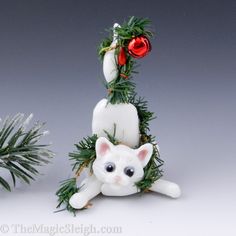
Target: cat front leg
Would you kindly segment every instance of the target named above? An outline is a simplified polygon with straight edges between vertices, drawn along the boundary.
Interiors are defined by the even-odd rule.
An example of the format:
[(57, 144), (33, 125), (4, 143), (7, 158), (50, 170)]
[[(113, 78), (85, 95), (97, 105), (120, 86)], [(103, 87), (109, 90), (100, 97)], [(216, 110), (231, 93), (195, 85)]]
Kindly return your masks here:
[(101, 187), (101, 191), (103, 195), (110, 196), (126, 196), (134, 194), (139, 192), (138, 188), (135, 185), (121, 186), (116, 185), (112, 184), (103, 184)]
[(73, 194), (70, 199), (69, 202), (72, 207), (76, 209), (80, 209), (86, 206), (89, 201), (96, 196), (101, 192), (101, 182), (93, 175), (89, 177), (82, 183), (80, 190), (79, 189), (78, 193)]
[(156, 192), (169, 196), (173, 198), (177, 198), (180, 197), (181, 193), (180, 187), (175, 183), (166, 180), (160, 179), (153, 183), (150, 189), (152, 191)]

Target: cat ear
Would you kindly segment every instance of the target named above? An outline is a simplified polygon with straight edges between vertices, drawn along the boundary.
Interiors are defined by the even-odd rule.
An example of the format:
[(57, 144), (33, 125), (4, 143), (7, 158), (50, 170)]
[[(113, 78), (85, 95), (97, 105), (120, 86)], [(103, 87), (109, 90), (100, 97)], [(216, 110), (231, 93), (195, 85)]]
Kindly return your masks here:
[(113, 146), (113, 144), (104, 137), (101, 137), (97, 139), (96, 144), (96, 151), (97, 157), (102, 157), (109, 151), (110, 151)]
[(153, 145), (149, 143), (147, 143), (143, 145), (136, 150), (136, 154), (140, 161), (143, 167), (145, 167), (149, 161), (152, 155), (153, 151)]

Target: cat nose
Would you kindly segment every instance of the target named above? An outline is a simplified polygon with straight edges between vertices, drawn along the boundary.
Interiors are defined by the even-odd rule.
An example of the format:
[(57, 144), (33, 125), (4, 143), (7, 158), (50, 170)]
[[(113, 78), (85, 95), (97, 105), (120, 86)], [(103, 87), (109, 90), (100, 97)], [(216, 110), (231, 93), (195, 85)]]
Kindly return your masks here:
[(122, 178), (121, 177), (117, 175), (117, 176), (114, 177), (116, 183), (120, 182)]

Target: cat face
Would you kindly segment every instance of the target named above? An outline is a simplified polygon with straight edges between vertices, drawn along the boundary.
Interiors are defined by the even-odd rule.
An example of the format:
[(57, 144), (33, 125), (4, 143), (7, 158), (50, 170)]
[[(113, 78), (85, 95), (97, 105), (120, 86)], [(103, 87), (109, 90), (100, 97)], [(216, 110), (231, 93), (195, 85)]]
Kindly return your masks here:
[(140, 181), (143, 177), (144, 173), (143, 169), (146, 165), (150, 159), (153, 151), (153, 146), (148, 143), (143, 145), (137, 149), (132, 149), (124, 145), (114, 145), (105, 138), (103, 137), (99, 137), (96, 143), (96, 159), (93, 164), (93, 168), (94, 174), (97, 178), (99, 180), (104, 183), (120, 185), (121, 186), (126, 186), (134, 183)]

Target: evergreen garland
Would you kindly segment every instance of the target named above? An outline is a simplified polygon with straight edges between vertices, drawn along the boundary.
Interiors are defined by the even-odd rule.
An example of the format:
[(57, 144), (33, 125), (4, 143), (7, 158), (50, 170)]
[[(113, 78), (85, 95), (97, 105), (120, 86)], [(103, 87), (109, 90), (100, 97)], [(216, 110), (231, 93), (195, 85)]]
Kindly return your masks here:
[(5, 170), (9, 172), (9, 176), (12, 178), (13, 186), (15, 186), (17, 178), (29, 184), (31, 180), (34, 180), (34, 176), (39, 173), (36, 167), (49, 163), (49, 159), (53, 157), (53, 153), (49, 150), (47, 148), (48, 145), (38, 143), (42, 136), (44, 136), (48, 131), (41, 131), (41, 130), (45, 123), (37, 123), (30, 129), (26, 132), (26, 128), (32, 117), (32, 115), (25, 119), (23, 114), (18, 114), (12, 118), (9, 117), (5, 120), (0, 128), (0, 186), (4, 187), (6, 190), (11, 191), (11, 187), (9, 182), (1, 176), (1, 170)]
[(161, 168), (163, 164), (163, 160), (161, 158), (160, 160), (160, 155), (158, 150), (156, 141), (155, 137), (148, 133), (150, 131), (149, 124), (150, 121), (156, 118), (154, 115), (154, 113), (149, 111), (148, 108), (147, 101), (144, 100), (144, 98), (138, 97), (135, 93), (130, 99), (130, 103), (134, 105), (136, 107), (138, 114), (139, 119), (140, 141), (140, 146), (146, 143), (151, 143), (153, 146), (153, 151), (152, 156), (149, 162), (144, 169), (144, 176), (142, 180), (135, 184), (141, 190), (141, 192), (146, 191), (150, 188), (152, 184), (162, 176), (162, 172), (163, 172)]
[[(135, 92), (135, 84), (132, 80), (132, 74), (137, 73), (135, 70), (136, 66), (136, 62), (132, 56), (127, 53), (127, 45), (132, 38), (142, 35), (148, 37), (152, 37), (152, 32), (146, 28), (150, 25), (150, 20), (141, 18), (131, 17), (128, 21), (123, 23), (120, 27), (115, 28), (118, 38), (117, 44), (115, 49), (116, 57), (121, 47), (125, 48), (126, 58), (126, 64), (121, 66), (117, 64), (119, 72), (117, 78), (108, 83), (105, 82), (105, 86), (108, 91), (107, 99), (109, 103), (113, 104), (126, 103), (131, 103), (136, 107), (139, 119), (140, 141), (140, 146), (146, 143), (151, 143), (153, 146), (153, 153), (151, 159), (144, 169), (144, 176), (142, 180), (136, 183), (136, 185), (142, 193), (143, 192), (147, 191), (155, 181), (159, 179), (162, 175), (162, 171), (161, 167), (163, 164), (163, 160), (161, 160), (155, 139), (156, 138), (149, 133), (149, 122), (155, 118), (154, 113), (148, 110), (147, 101), (137, 96)], [(59, 203), (57, 208), (60, 208), (64, 203), (65, 207), (64, 210), (75, 213), (77, 210), (71, 207), (69, 203), (70, 196), (79, 191), (76, 183), (76, 179), (85, 168), (88, 168), (92, 174), (92, 165), (96, 157), (95, 144), (96, 146), (97, 135), (93, 135), (93, 136), (85, 138), (76, 145), (75, 143), (76, 151), (69, 153), (70, 160), (74, 161), (72, 170), (75, 171), (75, 177), (64, 181), (61, 183), (60, 187), (56, 193)], [(110, 36), (104, 39), (99, 46), (99, 56), (102, 61), (105, 54), (108, 50), (114, 49), (110, 47), (112, 40), (112, 36), (113, 28), (109, 30)], [(116, 145), (120, 143), (115, 139), (115, 126), (113, 134), (106, 133), (109, 141)]]
[(107, 97), (108, 101), (112, 104), (121, 103), (129, 103), (129, 99), (133, 96), (135, 88), (135, 84), (132, 80), (132, 74), (137, 73), (135, 70), (136, 66), (136, 62), (132, 56), (128, 54), (127, 49), (128, 44), (132, 38), (137, 37), (141, 35), (143, 36), (152, 37), (153, 33), (148, 29), (146, 28), (150, 26), (150, 20), (145, 18), (141, 18), (131, 17), (126, 23), (126, 21), (119, 27), (109, 29), (110, 36), (104, 39), (99, 46), (98, 53), (102, 61), (106, 52), (111, 49), (110, 45), (112, 41), (112, 35), (113, 29), (118, 34), (117, 43), (115, 52), (116, 56), (122, 46), (126, 52), (126, 58), (127, 60), (125, 65), (121, 66), (117, 64), (118, 68), (118, 77), (110, 82), (109, 83), (105, 82), (105, 86), (108, 92), (108, 96)]
[[(98, 138), (97, 134), (90, 137), (85, 138), (77, 144), (75, 144), (76, 150), (73, 152), (69, 153), (70, 159), (73, 163), (72, 165), (72, 169), (75, 173), (75, 177), (64, 181), (61, 183), (60, 187), (56, 193), (58, 197), (58, 204), (57, 208), (60, 208), (63, 203), (66, 207), (61, 210), (67, 210), (75, 214), (77, 210), (71, 207), (69, 203), (69, 199), (74, 193), (78, 192), (79, 188), (77, 187), (76, 180), (80, 175), (84, 168), (89, 168), (91, 175), (92, 173), (92, 165), (96, 157), (96, 153), (95, 149), (96, 141)], [(130, 101), (137, 109), (140, 122), (139, 124), (140, 130), (140, 146), (146, 143), (151, 143), (153, 146), (153, 153), (151, 158), (148, 164), (144, 169), (144, 176), (142, 180), (136, 183), (136, 186), (143, 192), (148, 190), (154, 182), (162, 176), (162, 171), (161, 166), (164, 164), (160, 157), (155, 140), (155, 137), (149, 134), (148, 135), (149, 127), (149, 122), (155, 118), (153, 112), (148, 111), (147, 102), (142, 98), (136, 98), (135, 94), (130, 100)], [(119, 143), (115, 138), (116, 127), (114, 125), (114, 133), (112, 134), (107, 133), (108, 140), (114, 144), (114, 145), (118, 145)]]
[(74, 193), (78, 192), (79, 188), (77, 186), (76, 181), (76, 177), (75, 177), (68, 179), (61, 182), (60, 185), (59, 189), (57, 190), (56, 194), (58, 198), (58, 202), (59, 202), (57, 206), (58, 210), (60, 208), (62, 204), (66, 207), (60, 210), (54, 211), (57, 212), (66, 210), (73, 213), (75, 216), (75, 214), (77, 210), (72, 207), (69, 203), (70, 198)]

